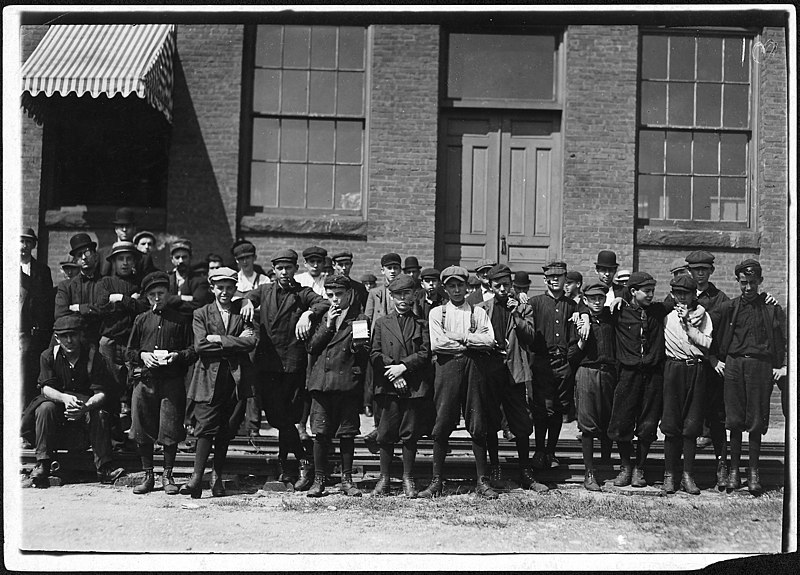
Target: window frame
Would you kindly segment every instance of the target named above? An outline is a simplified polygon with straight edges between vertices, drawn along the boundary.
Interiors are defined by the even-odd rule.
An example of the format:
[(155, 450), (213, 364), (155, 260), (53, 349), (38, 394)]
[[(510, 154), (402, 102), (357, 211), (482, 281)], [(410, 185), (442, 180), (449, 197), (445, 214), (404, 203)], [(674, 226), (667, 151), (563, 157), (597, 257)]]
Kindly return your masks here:
[[(759, 101), (760, 66), (752, 57), (752, 48), (760, 40), (760, 30), (750, 28), (712, 27), (675, 28), (657, 27), (640, 27), (637, 70), (636, 151), (634, 172), (635, 186), (634, 215), (637, 230), (646, 230), (652, 228), (668, 228), (688, 230), (707, 230), (739, 232), (753, 232), (757, 229), (758, 191)], [(674, 127), (668, 125), (644, 124), (642, 118), (642, 101), (643, 37), (658, 35), (666, 37), (685, 36), (693, 38), (703, 38), (714, 37), (718, 38), (737, 37), (747, 39), (750, 43), (750, 53), (746, 54), (750, 61), (749, 90), (750, 108), (747, 128), (726, 128), (721, 125), (716, 129), (697, 125)], [(745, 204), (747, 214), (744, 221), (725, 221), (667, 218), (644, 218), (639, 216), (639, 177), (649, 173), (641, 173), (639, 169), (640, 164), (641, 132), (648, 131), (661, 131), (665, 134), (674, 133), (696, 134), (701, 133), (718, 135), (725, 134), (748, 134), (746, 166), (748, 171), (746, 178), (747, 186)], [(716, 178), (720, 181), (725, 177), (719, 172)], [(671, 175), (665, 169), (663, 176)], [(698, 80), (693, 80), (692, 84), (697, 84)], [(696, 175), (692, 171), (691, 178)]]
[[(268, 220), (272, 217), (281, 220), (280, 228), (289, 218), (298, 217), (322, 220), (335, 216), (343, 220), (356, 221), (366, 221), (369, 196), (369, 139), (370, 130), (373, 27), (369, 25), (355, 25), (335, 22), (328, 24), (265, 22), (263, 24), (281, 26), (305, 26), (309, 28), (319, 26), (364, 28), (365, 33), (364, 42), (364, 107), (362, 116), (346, 115), (282, 114), (278, 112), (274, 114), (257, 113), (253, 111), (257, 33), (259, 24), (247, 24), (244, 28), (242, 70), (242, 87), (240, 117), (239, 168), (239, 199), (236, 220), (241, 223), (244, 218), (251, 222)], [(320, 119), (333, 121), (349, 121), (356, 120), (363, 123), (362, 139), (361, 186), (361, 206), (359, 210), (343, 210), (334, 208), (293, 207), (276, 207), (251, 205), (252, 160), (254, 123), (257, 118), (294, 119), (308, 120)], [(306, 161), (303, 165), (313, 165)]]

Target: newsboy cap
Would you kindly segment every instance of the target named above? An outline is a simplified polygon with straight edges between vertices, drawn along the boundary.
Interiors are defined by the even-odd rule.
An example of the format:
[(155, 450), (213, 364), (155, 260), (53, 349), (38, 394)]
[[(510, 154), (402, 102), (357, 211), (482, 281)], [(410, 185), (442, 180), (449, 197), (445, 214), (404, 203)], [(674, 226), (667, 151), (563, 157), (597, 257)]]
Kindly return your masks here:
[(332, 262), (336, 262), (341, 259), (342, 260), (348, 260), (346, 259), (353, 260), (353, 253), (349, 250), (344, 249), (336, 252), (331, 256)]
[(135, 214), (131, 208), (127, 207), (123, 207), (116, 210), (115, 217), (112, 223), (116, 225), (130, 225), (136, 223)]
[(615, 252), (608, 250), (602, 250), (598, 253), (597, 260), (595, 263), (595, 266), (616, 268), (618, 265)]
[(579, 271), (571, 270), (566, 273), (566, 280), (581, 283), (583, 282), (583, 276)]
[(153, 241), (155, 245), (156, 239), (155, 235), (151, 231), (143, 230), (138, 232), (134, 235), (133, 239), (133, 243), (136, 244), (144, 237), (150, 237)]
[(503, 264), (497, 264), (490, 269), (487, 273), (487, 278), (491, 281), (495, 281), (507, 277), (511, 277), (511, 270), (507, 265)]
[(685, 261), (689, 268), (703, 266), (713, 266), (714, 264), (715, 256), (709, 252), (704, 250), (696, 250), (686, 256)]
[(417, 257), (413, 256), (406, 257), (402, 268), (404, 271), (412, 269), (421, 269), (419, 262)]
[(684, 274), (674, 278), (670, 281), (670, 285), (673, 290), (681, 290), (685, 291), (694, 292), (697, 290), (697, 283), (694, 279), (690, 274)]
[(735, 267), (735, 277), (738, 278), (739, 274), (743, 272), (748, 275), (752, 274), (756, 274), (760, 277), (762, 274), (762, 268), (760, 263), (754, 259), (750, 258), (744, 260)]
[(223, 266), (209, 271), (208, 279), (209, 283), (213, 283), (217, 281), (228, 280), (235, 282), (239, 281), (238, 280), (238, 272), (229, 267)]
[(377, 279), (375, 275), (371, 273), (367, 273), (360, 276), (359, 275), (358, 281), (362, 283), (371, 282), (377, 282)]
[(192, 245), (191, 241), (185, 238), (179, 238), (172, 242), (170, 249), (170, 254), (173, 254), (176, 250), (181, 249), (187, 250), (191, 255), (192, 251)]
[(304, 259), (308, 260), (310, 258), (317, 257), (323, 259), (327, 256), (327, 250), (321, 247), (317, 246), (311, 246), (303, 250), (302, 254)]
[(685, 260), (681, 259), (676, 259), (671, 263), (670, 268), (670, 272), (673, 274), (682, 269), (688, 269), (688, 265)]
[(626, 286), (629, 288), (639, 288), (656, 285), (656, 281), (649, 273), (641, 271), (637, 271), (632, 273), (627, 281)]
[(631, 271), (627, 269), (621, 269), (616, 272), (612, 281), (621, 284), (625, 284), (631, 275)]
[(277, 252), (271, 257), (271, 262), (274, 266), (278, 263), (283, 262), (287, 262), (296, 265), (298, 260), (298, 256), (297, 252), (292, 249), (285, 249)]
[(447, 266), (441, 273), (440, 277), (442, 284), (446, 284), (447, 281), (452, 278), (456, 278), (461, 281), (466, 282), (469, 278), (469, 272), (464, 268), (460, 266)]
[(597, 278), (593, 278), (588, 280), (582, 287), (582, 291), (585, 296), (596, 295), (606, 295), (608, 291), (609, 287)]
[(85, 324), (80, 314), (74, 313), (64, 315), (56, 319), (53, 326), (53, 331), (57, 334), (82, 331), (85, 329)]
[(558, 275), (566, 274), (567, 270), (567, 266), (566, 263), (559, 261), (553, 261), (542, 267), (545, 276)]
[(432, 267), (428, 268), (423, 268), (420, 273), (420, 279), (428, 279), (432, 278), (439, 279), (441, 272), (435, 268)]
[(117, 241), (112, 245), (112, 249), (108, 256), (106, 257), (106, 261), (111, 262), (114, 260), (115, 256), (121, 253), (131, 253), (137, 258), (143, 255), (136, 248), (134, 243), (129, 241)]
[(247, 256), (256, 256), (256, 250), (255, 245), (248, 241), (244, 241), (236, 245), (232, 250), (234, 259)]
[(87, 247), (91, 247), (93, 249), (97, 249), (97, 243), (92, 240), (90, 236), (86, 233), (81, 233), (73, 235), (70, 239), (70, 249), (69, 253), (74, 256), (76, 252)]
[(324, 289), (334, 289), (338, 288), (349, 289), (351, 285), (348, 277), (342, 274), (334, 274), (326, 277), (324, 281)]
[(152, 288), (160, 285), (169, 286), (170, 280), (169, 276), (166, 272), (160, 271), (154, 271), (145, 276), (142, 281), (142, 293), (146, 294)]
[(399, 266), (403, 263), (402, 262), (400, 255), (396, 253), (387, 253), (382, 256), (380, 262), (381, 267), (383, 267), (391, 264), (395, 264)]
[(495, 260), (487, 258), (478, 261), (477, 266), (476, 264), (475, 272), (487, 271), (498, 263)]
[(416, 289), (416, 283), (410, 275), (402, 274), (389, 283), (388, 288), (390, 292), (396, 292), (409, 289)]

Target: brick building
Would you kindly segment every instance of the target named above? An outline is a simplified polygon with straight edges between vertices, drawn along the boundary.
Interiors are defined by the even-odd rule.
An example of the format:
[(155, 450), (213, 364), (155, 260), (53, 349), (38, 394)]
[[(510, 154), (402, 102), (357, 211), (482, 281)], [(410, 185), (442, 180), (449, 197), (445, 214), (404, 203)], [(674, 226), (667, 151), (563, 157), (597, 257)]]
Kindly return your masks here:
[[(137, 207), (142, 228), (156, 232), (162, 244), (179, 235), (191, 238), (197, 259), (216, 251), (230, 261), (229, 245), (241, 235), (256, 243), (262, 264), (279, 247), (350, 248), (356, 256), (353, 274), (377, 270), (382, 252), (416, 255), (424, 265), (473, 264), (487, 256), (539, 275), (544, 261), (558, 257), (585, 274), (592, 274), (598, 250), (614, 249), (623, 267), (650, 271), (659, 281), (657, 296), (666, 292), (670, 262), (697, 248), (717, 254), (716, 284), (730, 294), (738, 293), (730, 271), (744, 257), (758, 256), (766, 271), (765, 288), (785, 303), (788, 295), (787, 27), (774, 14), (728, 14), (703, 21), (702, 15), (670, 16), (669, 27), (634, 15), (587, 23), (585, 15), (521, 13), (387, 17), (378, 14), (343, 17), (275, 14), (248, 15), (241, 22), (205, 24), (176, 20), (170, 117), (139, 99), (37, 94), (26, 111), (39, 106), (40, 117), (23, 116), (23, 224), (40, 230), (40, 255), (55, 270), (73, 232), (88, 229), (104, 245), (112, 240), (111, 214), (123, 203)], [(23, 21), (22, 62), (38, 48), (49, 26)], [(75, 149), (89, 141), (82, 160)], [(167, 267), (166, 250), (161, 249), (159, 262)]]

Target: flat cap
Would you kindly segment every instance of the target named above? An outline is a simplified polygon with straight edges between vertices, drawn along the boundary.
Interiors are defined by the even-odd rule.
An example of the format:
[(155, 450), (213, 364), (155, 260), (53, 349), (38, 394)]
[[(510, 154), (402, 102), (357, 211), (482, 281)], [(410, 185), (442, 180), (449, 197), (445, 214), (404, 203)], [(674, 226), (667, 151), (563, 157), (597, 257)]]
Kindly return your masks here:
[(711, 266), (714, 264), (715, 256), (709, 252), (704, 250), (696, 250), (687, 255), (685, 259), (686, 264), (690, 267), (707, 266)]
[(748, 275), (752, 274), (756, 274), (761, 277), (762, 272), (762, 268), (760, 263), (754, 259), (750, 258), (744, 260), (735, 267), (735, 275), (738, 279), (739, 274), (743, 272)]
[(694, 279), (690, 274), (684, 274), (674, 278), (670, 281), (670, 285), (673, 290), (682, 290), (686, 291), (693, 292), (697, 290), (697, 283)]
[(304, 259), (308, 259), (314, 257), (322, 258), (324, 259), (327, 255), (327, 250), (321, 247), (317, 246), (311, 246), (303, 250), (302, 254)]
[(74, 313), (70, 314), (64, 315), (56, 319), (53, 326), (53, 330), (56, 334), (83, 331), (85, 328), (85, 324), (80, 314)]
[(115, 256), (121, 253), (131, 253), (137, 258), (143, 255), (136, 248), (134, 243), (129, 241), (117, 241), (112, 245), (112, 249), (110, 253), (106, 258), (106, 261), (111, 262), (114, 260)]
[(514, 276), (512, 283), (513, 286), (528, 287), (532, 284), (528, 273), (524, 271), (517, 271)]
[(213, 283), (217, 281), (230, 280), (234, 282), (238, 282), (238, 272), (228, 267), (224, 266), (209, 271), (209, 275), (208, 277), (209, 283)]
[(475, 272), (487, 271), (498, 263), (492, 259), (486, 258), (478, 261), (477, 266), (476, 264)]
[(131, 208), (127, 207), (122, 207), (116, 210), (115, 217), (112, 223), (116, 225), (128, 225), (136, 223), (135, 214)]
[(377, 279), (375, 275), (371, 273), (367, 273), (360, 276), (359, 275), (358, 281), (362, 283), (369, 282), (377, 282)]
[(160, 271), (154, 271), (145, 276), (142, 281), (142, 293), (146, 293), (152, 288), (160, 285), (169, 286), (170, 280), (169, 276), (166, 272)]
[(144, 237), (150, 237), (155, 244), (156, 240), (156, 236), (151, 231), (143, 230), (136, 233), (133, 238), (133, 243), (136, 244)]
[(249, 256), (256, 256), (256, 250), (255, 245), (248, 241), (244, 241), (236, 245), (232, 248), (232, 252), (235, 259), (242, 257)]
[(353, 253), (349, 250), (345, 250), (338, 251), (331, 256), (332, 261), (335, 262), (341, 259), (343, 260), (347, 259), (352, 260), (353, 258)]
[(415, 290), (417, 287), (416, 283), (410, 275), (402, 274), (389, 283), (388, 287), (389, 291), (394, 292), (410, 289)]
[(597, 278), (593, 278), (588, 280), (582, 287), (582, 291), (585, 296), (594, 295), (606, 295), (608, 291), (609, 287)]
[(597, 260), (595, 263), (596, 266), (616, 268), (618, 265), (615, 252), (608, 250), (602, 250), (598, 253)]
[(423, 268), (420, 273), (420, 278), (424, 279), (431, 278), (439, 279), (441, 272), (435, 268), (431, 267), (429, 268)]
[(553, 261), (544, 266), (543, 267), (544, 274), (545, 276), (566, 274), (567, 270), (567, 266), (566, 263), (559, 261)]
[(340, 288), (349, 289), (351, 285), (348, 277), (342, 274), (334, 274), (326, 277), (324, 281), (324, 289), (331, 289)]
[(288, 262), (296, 265), (298, 260), (298, 256), (297, 252), (292, 249), (285, 249), (277, 252), (272, 256), (271, 261), (273, 266), (280, 262)]
[(191, 255), (192, 251), (192, 245), (191, 241), (185, 238), (179, 238), (172, 242), (170, 249), (170, 254), (174, 253), (176, 250), (181, 249), (187, 250)]
[(452, 278), (456, 278), (466, 283), (469, 278), (469, 272), (464, 268), (460, 266), (447, 266), (441, 273), (440, 277), (442, 284), (445, 284), (448, 280)]
[(491, 268), (487, 273), (487, 278), (491, 281), (499, 280), (505, 277), (511, 277), (511, 270), (507, 265), (503, 264), (497, 264)]
[(403, 266), (403, 270), (417, 269), (421, 269), (419, 262), (417, 257), (413, 256), (409, 256), (405, 258)]
[(613, 281), (618, 283), (625, 284), (631, 275), (631, 271), (627, 269), (618, 270), (614, 276)]
[(682, 269), (688, 269), (688, 265), (684, 259), (676, 259), (671, 263), (670, 268), (670, 272), (674, 274), (676, 272)]
[(29, 227), (24, 230), (21, 234), (21, 239), (29, 239), (35, 241), (33, 242), (38, 242), (38, 239), (33, 229)]
[(72, 259), (66, 259), (58, 263), (58, 265), (62, 268), (78, 268), (81, 266), (77, 263)]
[(72, 236), (70, 239), (70, 249), (69, 253), (74, 256), (77, 251), (90, 247), (95, 250), (98, 244), (92, 240), (90, 236), (86, 233), (81, 232)]
[(571, 270), (566, 273), (566, 280), (581, 283), (583, 282), (583, 276), (579, 271)]
[(396, 253), (387, 253), (382, 256), (380, 262), (381, 266), (383, 267), (391, 264), (395, 264), (399, 266), (403, 263), (402, 262), (400, 255)]
[(638, 288), (656, 285), (656, 281), (649, 273), (640, 271), (632, 272), (626, 283), (627, 288), (631, 288), (635, 287)]

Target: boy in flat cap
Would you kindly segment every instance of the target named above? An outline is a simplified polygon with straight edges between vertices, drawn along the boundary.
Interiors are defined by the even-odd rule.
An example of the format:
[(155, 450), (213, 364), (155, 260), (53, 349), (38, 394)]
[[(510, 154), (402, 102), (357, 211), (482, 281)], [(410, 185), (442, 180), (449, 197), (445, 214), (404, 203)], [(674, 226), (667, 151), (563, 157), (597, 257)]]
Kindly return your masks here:
[(242, 301), (242, 315), (247, 321), (253, 317), (255, 308), (259, 308), (261, 331), (260, 343), (256, 351), (256, 364), (260, 371), (258, 382), (262, 403), (268, 423), (279, 430), (279, 463), (282, 472), (280, 479), (287, 482), (291, 479), (286, 464), (289, 453), (293, 453), (302, 464), (300, 479), (295, 484), (295, 490), (307, 490), (314, 480), (314, 470), (308, 445), (304, 448), (296, 425), (301, 421), (306, 388), (306, 371), (308, 356), (303, 342), (310, 334), (312, 319), (320, 319), (329, 307), (328, 301), (316, 293), (309, 287), (300, 286), (293, 278), (297, 268), (298, 254), (293, 250), (282, 250), (275, 254), (271, 261), (276, 273), (276, 282), (263, 285), (248, 293)]
[(519, 464), (519, 482), (524, 489), (533, 489), (546, 492), (547, 487), (535, 480), (529, 466), (529, 438), (534, 429), (527, 403), (527, 386), (531, 384), (533, 378), (528, 360), (528, 351), (533, 345), (536, 331), (531, 307), (527, 304), (522, 304), (512, 295), (511, 270), (503, 263), (492, 267), (487, 274), (495, 298), (479, 303), (476, 307), (484, 309), (491, 323), (495, 342), (494, 347), (480, 364), (489, 389), (487, 411), (492, 411), (492, 416), (488, 419), (497, 426), (490, 429), (487, 438), (487, 448), (491, 464), (490, 481), (495, 488), (500, 487), (502, 482), (497, 431), (501, 428), (501, 408), (509, 429), (515, 439)]
[(377, 287), (377, 279), (375, 275), (371, 273), (366, 273), (359, 276), (358, 281), (364, 285), (368, 292), (376, 287)]
[(433, 423), (433, 368), (431, 364), (430, 340), (427, 320), (415, 315), (412, 309), (415, 301), (416, 284), (410, 275), (401, 275), (388, 285), (396, 310), (378, 319), (373, 328), (370, 358), (373, 365), (373, 372), (377, 410), (380, 414), (377, 440), (380, 447), (380, 477), (373, 492), (375, 496), (389, 493), (390, 481), (389, 474), (395, 443), (402, 442), (403, 473), (402, 477), (403, 493), (413, 499), (418, 493), (414, 484), (413, 471), (418, 441), (422, 436), (430, 433)]
[(472, 448), (476, 463), (477, 481), (476, 492), (480, 497), (496, 499), (499, 495), (491, 486), (488, 474), (487, 455), (487, 437), (495, 426), (490, 422), (485, 399), (488, 392), (486, 381), (477, 363), (485, 360), (495, 341), (491, 323), (484, 309), (471, 306), (466, 301), (466, 283), (469, 273), (463, 267), (449, 266), (442, 271), (441, 279), (449, 298), (448, 303), (432, 309), (429, 316), (429, 326), (432, 351), (435, 355), (434, 403), (436, 410), (436, 420), (431, 435), (434, 441), (433, 460), (433, 477), (428, 487), (418, 494), (422, 499), (442, 495), (444, 480), (443, 469), (450, 435), (456, 427), (463, 412), (466, 427), (472, 439)]
[(578, 304), (582, 302), (581, 290), (583, 282), (583, 277), (581, 273), (573, 270), (569, 270), (566, 275), (565, 290), (565, 295), (574, 300)]
[(758, 293), (763, 280), (762, 268), (758, 260), (748, 259), (738, 264), (734, 270), (742, 295), (718, 305), (711, 314), (715, 329), (712, 351), (717, 360), (715, 371), (724, 378), (724, 397), (727, 428), (730, 432), (731, 459), (727, 485), (728, 490), (737, 490), (741, 486), (739, 469), (743, 431), (748, 431), (749, 461), (748, 489), (754, 496), (762, 492), (758, 468), (762, 436), (767, 432), (769, 421), (770, 399), (774, 383), (786, 377), (786, 338), (785, 317), (780, 305), (768, 305), (765, 293)]
[(578, 348), (578, 334), (574, 324), (570, 320), (578, 309), (576, 303), (564, 293), (567, 267), (564, 262), (554, 261), (543, 267), (546, 293), (529, 298), (528, 303), (532, 307), (536, 333), (532, 347), (533, 357), (532, 369), (535, 376), (532, 388), (531, 406), (535, 430), (535, 441), (536, 449), (533, 460), (533, 468), (544, 469), (558, 466), (559, 462), (555, 454), (564, 416), (573, 410), (574, 390), (570, 388), (572, 367)]
[(259, 329), (251, 318), (246, 319), (241, 312), (243, 300), (232, 300), (236, 290), (237, 272), (229, 268), (223, 267), (208, 273), (215, 301), (193, 311), (193, 324), (194, 348), (199, 358), (187, 392), (187, 399), (192, 402), (195, 420), (194, 435), (197, 439), (193, 474), (188, 482), (181, 487), (180, 492), (195, 498), (201, 498), (204, 469), (213, 445), (214, 451), (211, 485), (212, 497), (226, 494), (222, 478), (229, 443), (234, 437), (245, 414), (246, 399), (252, 396), (255, 372), (249, 354), (258, 345)]
[(362, 283), (351, 277), (351, 272), (353, 264), (353, 255), (351, 251), (347, 250), (341, 250), (331, 255), (335, 274), (343, 275), (349, 278), (355, 297), (355, 303), (361, 306), (362, 311), (365, 308), (368, 296), (368, 288)]
[[(369, 339), (367, 318), (353, 302), (353, 295), (348, 277), (341, 275), (336, 275), (325, 278), (325, 290), (330, 307), (307, 343), (309, 358), (309, 370), (307, 384), (312, 400), (311, 411), (311, 429), (314, 436), (314, 461), (316, 472), (313, 484), (306, 495), (310, 497), (323, 496), (329, 445), (333, 437), (338, 437), (342, 469), (341, 490), (345, 495), (359, 497), (363, 494), (354, 484), (352, 478), (355, 436), (359, 434), (360, 419), (359, 414), (363, 394), (364, 374), (369, 355), (368, 343)], [(365, 333), (360, 335), (355, 332), (353, 323), (357, 320), (364, 321)]]
[(263, 285), (270, 283), (270, 280), (266, 274), (261, 273), (255, 269), (256, 253), (256, 248), (250, 241), (242, 241), (235, 244), (231, 251), (239, 269), (237, 276), (237, 291), (235, 297), (239, 298), (244, 297), (245, 294)]
[(708, 313), (704, 313), (699, 324), (693, 325), (689, 314), (697, 309), (697, 284), (691, 275), (683, 274), (673, 278), (670, 283), (675, 306), (665, 319), (664, 330), (666, 361), (664, 366), (663, 385), (663, 410), (660, 427), (665, 436), (664, 446), (665, 471), (663, 488), (666, 493), (674, 493), (676, 489), (676, 473), (682, 448), (684, 461), (680, 489), (695, 496), (701, 492), (695, 483), (693, 473), (697, 438), (702, 431), (706, 378), (704, 358), (711, 344), (712, 324)]
[(54, 327), (56, 345), (44, 351), (41, 355), (39, 386), (41, 393), (27, 406), (21, 421), (23, 438), (35, 444), (37, 464), (31, 475), (34, 485), (47, 487), (54, 452), (65, 439), (74, 439), (78, 436), (88, 436), (94, 455), (97, 476), (101, 483), (112, 483), (124, 473), (124, 469), (112, 465), (112, 450), (110, 434), (110, 415), (104, 408), (106, 399), (107, 385), (111, 378), (107, 365), (95, 346), (84, 337), (84, 322), (79, 314), (72, 313), (57, 318)]
[(151, 231), (142, 230), (134, 235), (132, 240), (138, 251), (145, 255), (153, 252), (156, 245), (156, 237)]
[(440, 278), (440, 271), (435, 268), (426, 268), (421, 271), (420, 277), (421, 283), (421, 289), (417, 291), (413, 312), (419, 317), (427, 321), (431, 309), (439, 305), (443, 305), (447, 300), (447, 296), (441, 285)]
[(602, 447), (610, 452), (610, 444), (607, 433), (612, 410), (613, 395), (617, 379), (615, 339), (615, 327), (609, 308), (605, 306), (606, 297), (609, 287), (596, 278), (587, 281), (583, 288), (583, 302), (589, 310), (589, 333), (581, 333), (578, 343), (578, 357), (580, 361), (575, 374), (575, 400), (578, 428), (581, 433), (582, 451), (585, 469), (584, 487), (591, 491), (600, 491), (600, 486), (594, 475), (594, 438), (599, 439)]
[(133, 383), (131, 438), (136, 441), (145, 475), (143, 482), (133, 488), (134, 494), (143, 494), (153, 490), (155, 485), (153, 455), (156, 441), (163, 446), (164, 470), (161, 480), (162, 488), (167, 495), (177, 494), (179, 490), (172, 476), (178, 445), (186, 436), (183, 424), (186, 402), (185, 378), (189, 369), (197, 359), (193, 337), (191, 308), (177, 297), (168, 295), (170, 277), (167, 273), (158, 271), (143, 277), (141, 290), (150, 308), (136, 317), (127, 344), (126, 358), (132, 369), (131, 379)]
[(479, 260), (475, 270), (475, 274), (480, 283), (480, 287), (468, 295), (466, 299), (467, 303), (474, 306), (482, 301), (486, 301), (493, 298), (494, 294), (487, 276), (488, 272), (493, 266), (497, 265), (497, 261), (488, 258)]
[(314, 292), (323, 297), (325, 296), (324, 283), (325, 278), (323, 271), (325, 258), (327, 257), (327, 250), (318, 246), (312, 246), (305, 249), (302, 253), (304, 260), (305, 272), (298, 274), (294, 277), (295, 281), (302, 286), (311, 288)]
[(170, 246), (171, 261), (174, 268), (168, 272), (170, 279), (169, 294), (178, 295), (184, 301), (189, 302), (195, 309), (212, 302), (213, 298), (209, 290), (207, 281), (194, 272), (191, 265), (192, 253), (192, 243), (186, 239), (177, 239)]

